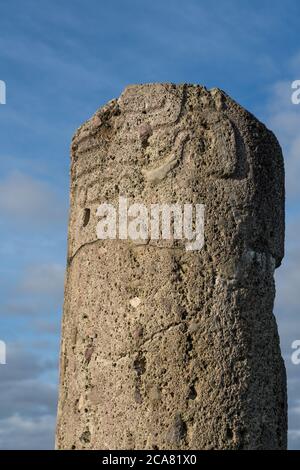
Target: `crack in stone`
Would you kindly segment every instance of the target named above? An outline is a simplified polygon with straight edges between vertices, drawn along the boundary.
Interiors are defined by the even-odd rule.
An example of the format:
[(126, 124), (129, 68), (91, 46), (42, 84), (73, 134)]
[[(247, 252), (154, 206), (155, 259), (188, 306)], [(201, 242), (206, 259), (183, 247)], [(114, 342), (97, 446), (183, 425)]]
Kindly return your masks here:
[(102, 361), (116, 363), (125, 358), (127, 358), (134, 354), (138, 354), (142, 348), (144, 348), (147, 344), (155, 339), (159, 334), (163, 334), (167, 332), (173, 328), (175, 328), (181, 325), (185, 325), (187, 323), (183, 321), (179, 321), (181, 322), (175, 322), (155, 332), (149, 337), (142, 342), (139, 346), (139, 348), (119, 355), (120, 356), (114, 359), (97, 358)]
[(75, 257), (78, 253), (79, 252), (80, 252), (82, 248), (88, 245), (91, 245), (101, 241), (103, 240), (98, 239), (94, 239), (94, 240), (87, 242), (86, 242), (78, 247), (73, 254), (73, 255), (70, 256), (68, 260), (68, 265), (70, 265)]
[[(287, 430), (286, 378), (273, 311), (275, 291), (273, 271), (283, 257), (284, 227), (284, 168), (281, 150), (273, 134), (250, 114), (223, 92), (191, 84), (147, 84), (130, 86), (120, 100), (101, 109), (80, 129), (71, 145), (71, 212), (69, 232), (61, 356), (61, 380), (57, 429), (57, 449), (121, 448), (155, 450), (170, 448), (175, 450), (202, 449), (285, 449)], [(142, 202), (149, 210), (151, 204), (194, 204), (201, 201), (206, 207), (205, 245), (203, 251), (187, 249), (188, 239), (163, 239), (161, 226), (155, 240), (148, 222), (146, 240), (119, 239), (118, 231), (113, 239), (97, 238), (95, 206), (109, 199), (115, 206), (119, 195), (127, 196), (131, 202)], [(170, 227), (174, 233), (174, 219)]]
[[(176, 246), (172, 246), (154, 245), (148, 242), (150, 241), (149, 239), (147, 243), (132, 243), (132, 247), (135, 248), (139, 248), (144, 246), (161, 249), (172, 250), (185, 250), (185, 247)], [(76, 256), (84, 247), (88, 245), (92, 245), (103, 240), (99, 239), (94, 239), (94, 240), (87, 242), (86, 242), (78, 247), (73, 254), (68, 259), (68, 265), (69, 267)]]

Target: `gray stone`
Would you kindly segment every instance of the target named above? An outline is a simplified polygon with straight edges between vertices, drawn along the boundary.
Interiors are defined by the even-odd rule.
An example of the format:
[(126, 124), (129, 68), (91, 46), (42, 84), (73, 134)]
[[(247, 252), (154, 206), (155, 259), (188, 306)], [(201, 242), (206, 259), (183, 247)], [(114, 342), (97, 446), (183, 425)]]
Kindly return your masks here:
[[(76, 132), (72, 142), (71, 190), (67, 271), (61, 347), (60, 384), (57, 431), (57, 448), (65, 449), (286, 449), (287, 424), (286, 411), (286, 377), (273, 310), (275, 291), (273, 270), (281, 264), (284, 246), (284, 173), (281, 149), (273, 133), (219, 89), (210, 90), (198, 85), (149, 84), (128, 86), (120, 97), (104, 106)], [(96, 236), (97, 208), (103, 201), (118, 205), (119, 195), (127, 197), (130, 203), (205, 203), (205, 245), (200, 251), (186, 251), (183, 240), (144, 240), (140, 243), (129, 240), (98, 240)]]

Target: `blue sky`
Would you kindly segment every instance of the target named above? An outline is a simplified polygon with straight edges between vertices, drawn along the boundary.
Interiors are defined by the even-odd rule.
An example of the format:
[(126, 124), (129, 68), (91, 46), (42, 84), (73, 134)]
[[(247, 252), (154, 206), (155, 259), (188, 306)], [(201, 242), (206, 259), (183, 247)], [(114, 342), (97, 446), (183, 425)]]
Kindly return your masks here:
[(106, 1), (52, 0), (11, 0), (0, 5), (0, 79), (7, 83), (7, 104), (0, 106), (0, 257), (0, 339), (6, 341), (8, 350), (7, 366), (0, 366), (0, 448), (53, 448), (57, 387), (57, 368), (66, 248), (68, 194), (69, 148), (71, 137), (77, 127), (107, 101), (119, 95), (125, 86), (131, 83), (158, 82), (190, 82), (223, 89), (270, 127), (276, 134), (283, 147), (285, 157), (287, 186), (287, 223), (286, 258), (276, 274), (277, 294), (275, 313), (278, 320), (283, 353), (286, 361), (289, 381), (290, 431), (289, 437), (290, 448), (300, 448), (300, 367), (291, 363), (291, 342), (300, 338), (299, 296), (300, 270), (300, 250), (298, 240), (300, 228), (300, 107), (291, 103), (291, 82), (300, 78), (299, 4), (298, 0), (222, 1), (114, 0)]

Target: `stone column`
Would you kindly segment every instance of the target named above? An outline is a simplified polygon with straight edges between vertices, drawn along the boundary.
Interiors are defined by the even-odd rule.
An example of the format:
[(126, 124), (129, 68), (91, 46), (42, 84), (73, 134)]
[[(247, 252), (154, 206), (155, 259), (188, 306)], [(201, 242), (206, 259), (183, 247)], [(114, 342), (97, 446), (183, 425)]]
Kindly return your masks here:
[[(118, 99), (110, 101), (77, 131), (72, 141), (71, 188), (67, 271), (62, 332), (57, 447), (64, 449), (285, 449), (287, 425), (286, 410), (286, 377), (273, 310), (275, 290), (274, 269), (280, 265), (283, 255), (284, 233), (284, 171), (281, 149), (274, 135), (254, 117), (219, 89), (208, 90), (198, 85), (148, 84), (128, 86)], [(97, 239), (96, 228), (99, 218), (97, 207), (103, 203), (113, 204), (117, 209), (120, 196), (126, 197), (129, 204), (205, 204), (204, 245), (201, 250), (187, 251), (185, 239), (170, 240)]]

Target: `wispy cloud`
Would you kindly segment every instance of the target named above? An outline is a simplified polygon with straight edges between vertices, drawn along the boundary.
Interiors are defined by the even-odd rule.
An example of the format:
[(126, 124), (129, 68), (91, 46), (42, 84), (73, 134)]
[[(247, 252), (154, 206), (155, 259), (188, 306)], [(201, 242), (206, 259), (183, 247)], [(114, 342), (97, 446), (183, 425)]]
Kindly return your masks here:
[(53, 297), (60, 299), (62, 298), (64, 281), (65, 266), (54, 263), (49, 264), (45, 264), (30, 266), (25, 270), (20, 286), (21, 291), (30, 294), (35, 294), (50, 295)]
[(53, 448), (53, 439), (55, 420), (57, 393), (57, 386), (45, 379), (49, 372), (56, 368), (56, 364), (52, 361), (40, 359), (37, 353), (29, 353), (25, 346), (21, 347), (8, 343), (7, 348), (8, 355), (6, 366), (1, 366), (0, 399), (0, 449), (23, 449), (30, 448), (34, 449)]
[[(53, 366), (44, 359), (50, 355), (58, 357), (57, 345), (52, 345), (58, 338), (59, 318), (62, 296), (67, 221), (68, 151), (72, 131), (102, 104), (119, 94), (127, 83), (153, 81), (195, 82), (223, 88), (252, 110), (265, 106), (267, 85), (273, 82), (267, 107), (267, 123), (275, 132), (284, 148), (286, 159), (288, 202), (297, 205), (300, 195), (298, 182), (300, 177), (299, 154), (300, 107), (293, 106), (290, 101), (290, 81), (298, 77), (300, 54), (294, 54), (299, 34), (299, 3), (295, 0), (269, 3), (256, 0), (251, 2), (196, 0), (183, 3), (177, 0), (171, 2), (128, 0), (113, 0), (105, 4), (91, 0), (87, 8), (80, 0), (72, 0), (72, 8), (62, 1), (42, 2), (43, 8), (37, 8), (36, 0), (28, 0), (24, 6), (12, 0), (1, 10), (1, 78), (7, 82), (7, 105), (1, 108), (0, 229), (1, 279), (0, 290), (3, 322), (1, 334), (16, 335), (24, 349), (10, 348), (9, 367), (1, 369), (4, 378), (0, 390), (4, 402), (0, 412), (0, 448), (45, 448), (53, 446), (56, 379), (48, 378), (54, 371)], [(289, 378), (291, 445), (300, 447), (298, 401), (300, 387), (298, 368), (289, 364), (290, 342), (299, 329), (298, 313), (299, 257), (298, 239), (291, 236), (298, 230), (297, 220), (288, 224), (287, 255), (282, 266), (277, 272), (277, 294), (276, 312), (279, 322), (283, 350), (287, 360)]]
[(299, 296), (300, 276), (300, 257), (298, 236), (300, 228), (300, 215), (299, 208), (300, 188), (299, 184), (300, 176), (300, 106), (294, 105), (291, 99), (292, 91), (291, 84), (298, 76), (300, 62), (299, 60), (300, 54), (286, 60), (285, 78), (277, 81), (270, 87), (265, 113), (267, 124), (275, 133), (282, 147), (285, 160), (286, 184), (286, 205), (287, 213), (285, 257), (281, 266), (276, 272), (276, 299), (274, 308), (278, 323), (282, 350), (286, 364), (288, 379), (289, 416), (289, 449), (300, 449), (300, 421), (299, 406), (300, 384), (300, 367), (291, 363), (291, 356), (293, 351), (291, 347), (293, 341), (300, 338)]
[(27, 417), (25, 418), (17, 414), (14, 414), (7, 418), (0, 419), (0, 448), (3, 450), (41, 450), (54, 449), (55, 416), (51, 415), (45, 415), (37, 417)]
[(35, 227), (43, 227), (60, 223), (65, 223), (66, 217), (66, 202), (58, 197), (54, 189), (47, 182), (35, 179), (29, 175), (16, 171), (0, 181), (0, 217), (9, 224), (13, 223), (19, 226), (19, 230), (30, 227), (34, 224)]
[(300, 187), (299, 183), (300, 173), (300, 105), (293, 104), (291, 100), (292, 90), (291, 85), (295, 77), (291, 71), (291, 79), (275, 83), (272, 88), (269, 102), (268, 111), (269, 116), (268, 123), (269, 127), (274, 131), (280, 142), (283, 148), (285, 157), (286, 181), (286, 187), (288, 202), (293, 202), (296, 198), (300, 197)]

